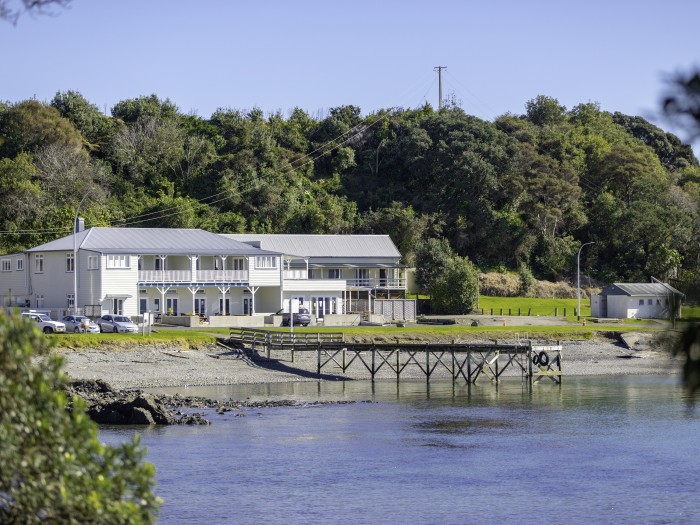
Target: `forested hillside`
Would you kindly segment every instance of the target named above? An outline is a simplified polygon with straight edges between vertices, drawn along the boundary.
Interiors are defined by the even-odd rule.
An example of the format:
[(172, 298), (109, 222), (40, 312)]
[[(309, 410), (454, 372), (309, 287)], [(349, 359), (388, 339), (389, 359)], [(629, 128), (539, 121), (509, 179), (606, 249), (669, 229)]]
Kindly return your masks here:
[(490, 123), (469, 115), (458, 107), (387, 110), (363, 117), (358, 106), (333, 108), (319, 120), (296, 108), (288, 114), (220, 109), (208, 119), (181, 113), (175, 105), (154, 95), (118, 102), (107, 117), (77, 92), (58, 93), (48, 105), (34, 100), (0, 105), (0, 251), (18, 251), (69, 233), (78, 203), (88, 226), (200, 227), (216, 232), (322, 233), (388, 233), (411, 265), (426, 240), (445, 238), (454, 252), (468, 257), (483, 270), (529, 268), (537, 278), (571, 278), (576, 273), (576, 256), (581, 243), (596, 241), (582, 251), (582, 270), (601, 281), (667, 279), (689, 291), (700, 275), (700, 168), (690, 146), (639, 117), (607, 113), (591, 102), (567, 110), (554, 99), (542, 96), (526, 103), (524, 115), (505, 115)]

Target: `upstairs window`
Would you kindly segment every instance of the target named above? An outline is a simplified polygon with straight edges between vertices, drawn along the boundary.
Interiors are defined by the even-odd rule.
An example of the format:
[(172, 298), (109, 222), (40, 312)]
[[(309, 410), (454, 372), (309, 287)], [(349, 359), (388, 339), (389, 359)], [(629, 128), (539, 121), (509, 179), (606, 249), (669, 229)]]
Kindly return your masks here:
[(87, 261), (87, 269), (90, 270), (96, 270), (99, 268), (98, 261), (98, 256), (94, 255), (89, 255)]
[(107, 268), (116, 269), (121, 269), (130, 268), (130, 256), (126, 255), (108, 255), (107, 257), (106, 264)]
[(256, 256), (256, 268), (261, 269), (277, 269), (277, 257), (273, 256)]
[(2, 259), (0, 263), (0, 270), (3, 272), (8, 272), (12, 271), (11, 259)]
[(16, 270), (19, 271), (23, 271), (24, 269), (24, 259), (22, 258), (18, 258), (16, 261)]
[(38, 273), (43, 273), (44, 271), (44, 255), (42, 254), (36, 254), (35, 257), (35, 272)]
[(72, 253), (66, 253), (66, 272), (71, 272), (71, 273), (75, 271), (75, 264), (74, 253), (70, 252)]
[(341, 270), (336, 268), (337, 269), (329, 269), (328, 272), (328, 279), (340, 279), (341, 277)]

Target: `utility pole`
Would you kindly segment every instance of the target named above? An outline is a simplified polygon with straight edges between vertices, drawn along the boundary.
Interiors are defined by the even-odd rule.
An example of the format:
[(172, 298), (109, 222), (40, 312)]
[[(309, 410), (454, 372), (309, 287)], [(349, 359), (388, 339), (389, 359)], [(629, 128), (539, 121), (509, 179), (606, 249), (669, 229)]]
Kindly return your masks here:
[(438, 109), (441, 110), (442, 108), (442, 70), (448, 68), (445, 66), (436, 66), (433, 70), (438, 72), (439, 80), (439, 102)]

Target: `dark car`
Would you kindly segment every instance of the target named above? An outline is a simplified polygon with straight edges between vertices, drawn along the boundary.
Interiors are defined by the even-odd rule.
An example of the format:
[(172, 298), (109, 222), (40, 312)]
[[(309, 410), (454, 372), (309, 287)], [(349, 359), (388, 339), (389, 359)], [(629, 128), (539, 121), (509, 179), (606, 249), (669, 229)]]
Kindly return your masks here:
[[(309, 325), (311, 320), (309, 312), (305, 307), (300, 307), (298, 312), (293, 314), (293, 325), (300, 325), (305, 327)], [(290, 326), (290, 313), (282, 313), (283, 318), (282, 321), (282, 326)]]

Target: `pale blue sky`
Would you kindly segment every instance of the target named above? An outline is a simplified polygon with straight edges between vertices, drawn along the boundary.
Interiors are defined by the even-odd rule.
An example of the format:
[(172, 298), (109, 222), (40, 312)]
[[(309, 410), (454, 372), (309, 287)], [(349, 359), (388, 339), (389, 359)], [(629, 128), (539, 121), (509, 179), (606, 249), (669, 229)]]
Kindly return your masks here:
[(209, 117), (218, 107), (288, 111), (298, 105), (312, 114), (345, 104), (358, 105), (365, 115), (380, 108), (420, 106), (426, 100), (437, 106), (437, 76), (432, 67), (444, 65), (443, 94), (453, 94), (466, 112), (489, 120), (506, 112), (523, 113), (526, 101), (540, 94), (556, 97), (568, 109), (581, 102), (598, 101), (603, 109), (652, 118), (657, 113), (666, 75), (700, 64), (696, 27), (700, 19), (700, 0), (475, 1), (349, 1), (119, 0), (73, 0), (70, 8), (52, 16), (22, 16), (16, 26), (0, 22), (3, 74), (0, 83), (0, 99), (16, 101), (32, 97), (48, 101), (59, 91), (76, 90), (107, 112), (120, 100), (153, 93), (172, 100), (183, 111)]

